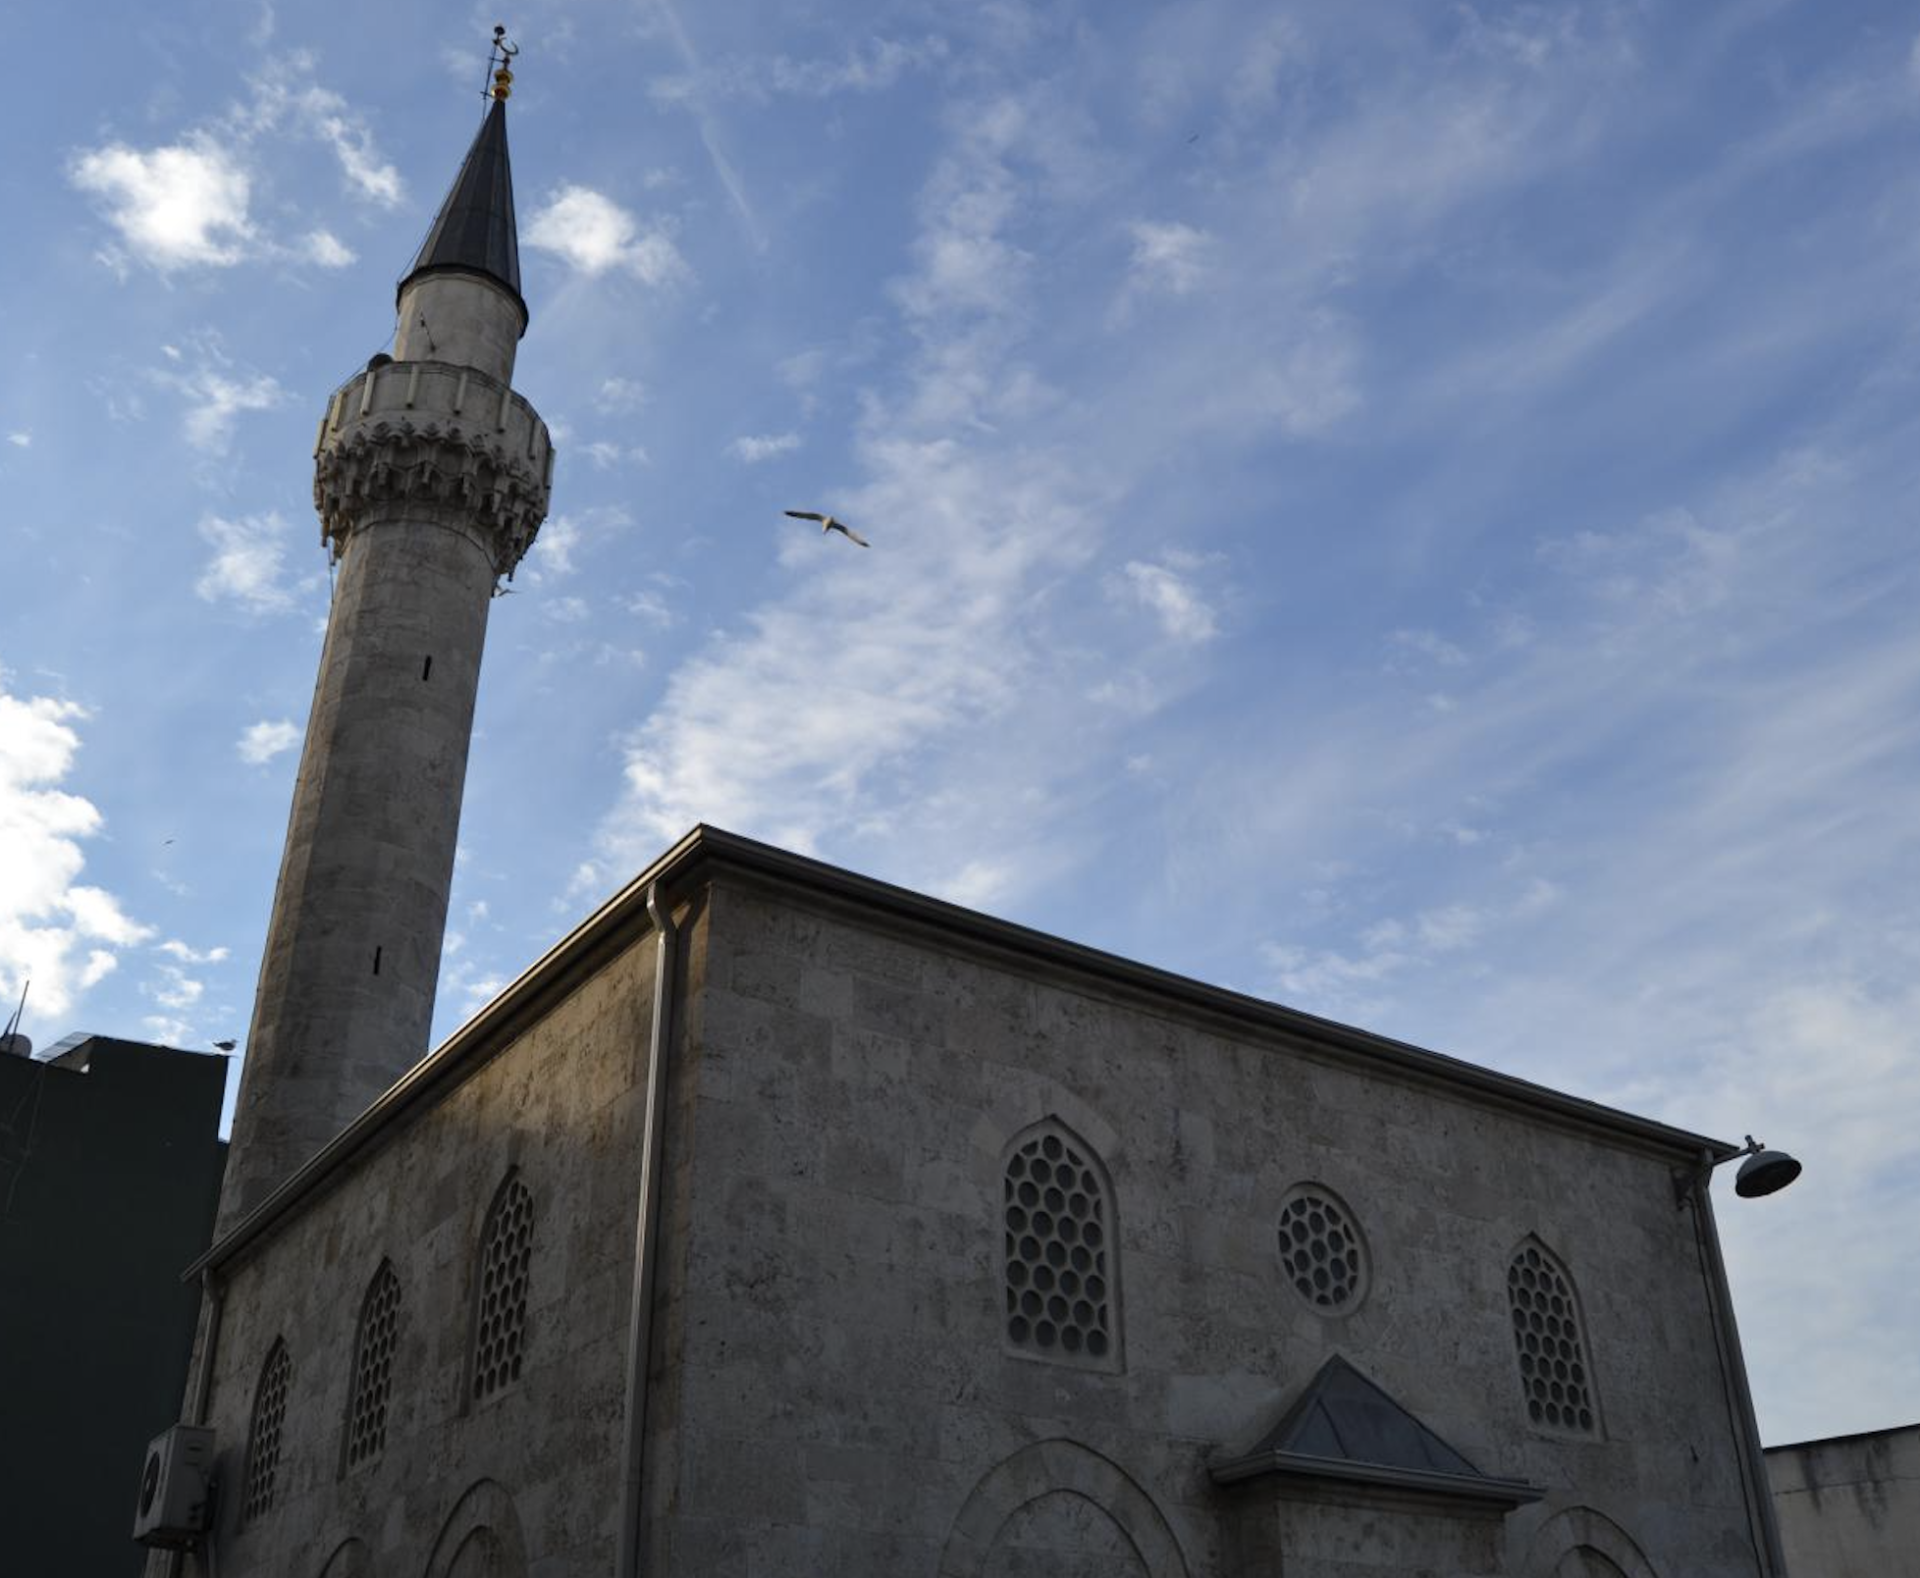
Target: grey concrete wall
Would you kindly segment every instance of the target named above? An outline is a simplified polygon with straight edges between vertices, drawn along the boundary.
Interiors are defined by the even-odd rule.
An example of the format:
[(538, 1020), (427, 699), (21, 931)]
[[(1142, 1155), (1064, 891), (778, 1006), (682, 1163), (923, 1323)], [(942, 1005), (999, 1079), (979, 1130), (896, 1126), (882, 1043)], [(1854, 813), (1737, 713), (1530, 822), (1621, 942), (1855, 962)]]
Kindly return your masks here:
[[(1210, 1452), (1253, 1442), (1330, 1352), (1339, 1350), (1487, 1473), (1536, 1481), (1549, 1499), (1506, 1520), (1504, 1571), (1549, 1574), (1601, 1525), (1623, 1571), (1716, 1578), (1757, 1570), (1690, 1215), (1674, 1208), (1668, 1160), (1609, 1139), (1355, 1067), (1353, 1061), (1086, 985), (1045, 967), (978, 955), (730, 884), (715, 890), (704, 989), (690, 1019), (671, 1175), (679, 1214), (665, 1327), (680, 1369), (672, 1433), (657, 1442), (650, 1492), (654, 1570), (724, 1577), (772, 1572), (896, 1575), (986, 1571), (968, 1553), (993, 1547), (980, 1487), (1035, 1442), (1074, 1442), (1105, 1464), (1093, 1502), (1130, 1532), (1164, 1518), (1178, 1553), (1148, 1570), (1222, 1575), (1241, 1570), (1224, 1533), (1232, 1503), (1204, 1474)], [(1011, 1353), (1002, 1331), (1000, 1161), (1012, 1135), (1051, 1114), (1097, 1148), (1116, 1184), (1125, 1369), (1117, 1377)], [(1570, 1268), (1583, 1304), (1603, 1436), (1574, 1440), (1529, 1426), (1516, 1363), (1504, 1275), (1525, 1235), (1537, 1234)], [(1353, 1207), (1370, 1242), (1373, 1291), (1354, 1314), (1328, 1319), (1296, 1297), (1278, 1267), (1276, 1214), (1287, 1189), (1304, 1178), (1326, 1183)]]
[[(448, 1574), (495, 1551), (503, 1578), (523, 1569), (537, 1578), (612, 1570), (640, 1123), (639, 1099), (651, 1001), (652, 951), (643, 945), (621, 953), (465, 1082), (354, 1165), (236, 1269), (227, 1289), (211, 1402), (223, 1489), (217, 1554), (219, 1578), (293, 1578), (318, 1573)], [(518, 1383), (477, 1404), (469, 1396), (476, 1262), (484, 1215), (510, 1168), (532, 1193), (535, 1210), (524, 1370)], [(356, 1324), (367, 1285), (383, 1259), (392, 1260), (402, 1290), (387, 1439), (378, 1459), (344, 1469), (343, 1443)], [(289, 1346), (292, 1380), (274, 1508), (243, 1528), (240, 1517), (250, 1413), (262, 1365), (277, 1338)]]
[(1920, 1424), (1892, 1430), (1772, 1448), (1765, 1455), (1770, 1483), (1791, 1578), (1920, 1578)]

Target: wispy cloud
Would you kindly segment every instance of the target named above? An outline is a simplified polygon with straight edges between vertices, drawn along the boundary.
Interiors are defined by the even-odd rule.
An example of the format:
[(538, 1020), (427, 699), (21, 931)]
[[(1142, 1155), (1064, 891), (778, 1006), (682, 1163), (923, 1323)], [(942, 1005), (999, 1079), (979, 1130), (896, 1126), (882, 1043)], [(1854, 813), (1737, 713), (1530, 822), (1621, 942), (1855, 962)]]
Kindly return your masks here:
[(606, 378), (601, 382), (594, 401), (596, 408), (607, 414), (627, 414), (641, 409), (646, 401), (646, 389), (642, 382), (630, 377), (616, 376)]
[(565, 184), (534, 214), (522, 233), (527, 246), (553, 253), (584, 274), (595, 276), (611, 271), (626, 272), (648, 285), (663, 286), (688, 276), (688, 268), (669, 236), (657, 226), (645, 226), (637, 217), (605, 195), (586, 186)]
[(230, 603), (255, 616), (283, 612), (294, 606), (294, 592), (287, 579), (286, 558), (290, 526), (276, 511), (232, 519), (210, 515), (199, 522), (198, 533), (214, 550), (213, 556), (196, 583), (195, 592), (205, 601)]
[(840, 95), (889, 91), (907, 75), (932, 69), (947, 61), (950, 49), (944, 37), (930, 35), (914, 40), (874, 37), (859, 41), (837, 58), (795, 58), (783, 53), (758, 57), (736, 57), (675, 74), (656, 76), (648, 86), (655, 101), (674, 105), (705, 97), (761, 101), (784, 96), (819, 99)]
[(1212, 240), (1206, 233), (1184, 223), (1136, 221), (1130, 228), (1133, 245), (1131, 264), (1133, 278), (1142, 288), (1163, 290), (1181, 296), (1197, 288), (1206, 277)]
[(1119, 583), (1127, 599), (1153, 613), (1166, 637), (1182, 644), (1199, 644), (1210, 640), (1218, 634), (1218, 620), (1212, 607), (1190, 578), (1198, 563), (1190, 556), (1167, 554), (1158, 562), (1129, 561), (1122, 567)]
[(243, 731), (235, 747), (238, 758), (249, 765), (262, 765), (297, 746), (301, 736), (299, 726), (289, 719), (256, 721)]
[(351, 260), (351, 254), (329, 230), (316, 228), (294, 242), (276, 240), (254, 216), (254, 201), (264, 173), (259, 149), (265, 139), (289, 136), (317, 139), (333, 150), (352, 193), (383, 208), (398, 206), (404, 191), (396, 170), (378, 156), (366, 121), (338, 94), (311, 81), (315, 58), (302, 53), (271, 61), (250, 84), (250, 97), (170, 142), (143, 148), (115, 139), (73, 155), (66, 172), (74, 187), (94, 198), (119, 240), (100, 255), (123, 276), (134, 262), (166, 274), (194, 268), (225, 268), (254, 259), (307, 261), (331, 269)]
[(322, 267), (333, 268), (345, 267), (356, 261), (356, 254), (328, 230), (316, 230), (307, 237), (304, 246), (305, 255), (313, 262)]
[(748, 465), (755, 465), (797, 451), (802, 443), (797, 433), (790, 431), (778, 434), (756, 436), (744, 435), (735, 438), (727, 447), (727, 452), (736, 459)]
[(747, 189), (726, 148), (721, 129), (712, 107), (712, 96), (704, 89), (704, 66), (673, 0), (651, 0), (648, 14), (664, 29), (682, 61), (682, 75), (690, 86), (677, 99), (689, 112), (715, 175), (741, 223), (742, 229), (756, 251), (765, 252), (768, 242), (764, 228), (747, 193)]

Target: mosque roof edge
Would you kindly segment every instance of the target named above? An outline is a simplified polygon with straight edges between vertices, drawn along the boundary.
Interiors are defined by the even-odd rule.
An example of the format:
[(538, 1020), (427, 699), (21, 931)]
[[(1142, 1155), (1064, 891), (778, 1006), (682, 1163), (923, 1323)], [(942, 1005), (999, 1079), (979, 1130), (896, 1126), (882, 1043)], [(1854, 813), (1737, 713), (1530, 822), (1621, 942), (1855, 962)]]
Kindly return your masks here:
[(704, 824), (699, 823), (559, 941), (389, 1089), (183, 1273), (183, 1281), (220, 1268), (243, 1255), (272, 1225), (358, 1153), (377, 1143), (391, 1126), (502, 1048), (575, 981), (650, 928), (645, 899), (657, 883), (671, 894), (713, 874), (738, 873), (912, 921), (992, 950), (1033, 959), (1251, 1027), (1297, 1036), (1373, 1070), (1389, 1070), (1508, 1108), (1518, 1108), (1692, 1162), (1705, 1150), (1717, 1161), (1738, 1154), (1739, 1147), (1407, 1043), (1113, 955)]

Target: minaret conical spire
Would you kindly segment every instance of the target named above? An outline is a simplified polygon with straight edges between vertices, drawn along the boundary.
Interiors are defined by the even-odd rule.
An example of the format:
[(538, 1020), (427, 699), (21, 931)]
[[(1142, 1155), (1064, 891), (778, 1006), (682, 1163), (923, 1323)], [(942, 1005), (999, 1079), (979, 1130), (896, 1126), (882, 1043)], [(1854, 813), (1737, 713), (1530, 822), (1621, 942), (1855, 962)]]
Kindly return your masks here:
[(438, 270), (478, 275), (505, 287), (520, 307), (523, 332), (527, 311), (521, 291), (516, 222), (506, 124), (505, 94), (496, 88), (494, 99), (409, 273), (400, 283), (399, 294), (423, 275)]

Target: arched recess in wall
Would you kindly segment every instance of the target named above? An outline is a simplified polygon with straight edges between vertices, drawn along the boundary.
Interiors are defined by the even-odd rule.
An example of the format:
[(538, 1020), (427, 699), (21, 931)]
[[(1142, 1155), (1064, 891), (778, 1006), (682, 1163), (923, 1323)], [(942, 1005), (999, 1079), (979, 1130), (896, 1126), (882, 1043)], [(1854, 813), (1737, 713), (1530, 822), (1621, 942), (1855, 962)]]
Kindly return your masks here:
[(441, 1530), (423, 1578), (526, 1578), (528, 1566), (522, 1530), (510, 1495), (496, 1481), (481, 1479), (463, 1493)]
[(1613, 1521), (1591, 1507), (1577, 1506), (1555, 1513), (1535, 1533), (1523, 1571), (1525, 1578), (1660, 1578), (1631, 1537)]
[(1004, 1578), (1021, 1571), (1016, 1546), (1032, 1538), (1060, 1552), (1063, 1536), (1070, 1550), (1076, 1541), (1102, 1571), (1140, 1574), (1142, 1578), (1187, 1578), (1187, 1566), (1171, 1527), (1145, 1490), (1113, 1462), (1079, 1443), (1057, 1439), (1027, 1445), (987, 1472), (960, 1508), (942, 1554), (938, 1578)]
[(320, 1572), (319, 1578), (371, 1578), (372, 1570), (368, 1548), (362, 1540), (350, 1536), (335, 1549)]

